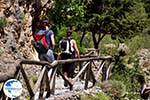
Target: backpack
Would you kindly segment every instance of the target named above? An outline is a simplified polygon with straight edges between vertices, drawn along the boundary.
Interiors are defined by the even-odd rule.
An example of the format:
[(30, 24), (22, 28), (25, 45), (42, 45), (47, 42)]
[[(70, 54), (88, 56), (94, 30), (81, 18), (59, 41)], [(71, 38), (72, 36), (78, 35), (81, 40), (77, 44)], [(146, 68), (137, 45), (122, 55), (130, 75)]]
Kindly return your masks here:
[(71, 38), (63, 38), (60, 40), (60, 44), (61, 48), (60, 47), (61, 53), (73, 54), (74, 53), (74, 49), (70, 41), (71, 41)]
[(34, 47), (38, 53), (47, 53), (48, 49), (48, 43), (46, 41), (46, 34), (47, 32), (46, 31), (42, 31), (40, 30), (39, 32), (34, 34), (35, 41), (34, 42)]

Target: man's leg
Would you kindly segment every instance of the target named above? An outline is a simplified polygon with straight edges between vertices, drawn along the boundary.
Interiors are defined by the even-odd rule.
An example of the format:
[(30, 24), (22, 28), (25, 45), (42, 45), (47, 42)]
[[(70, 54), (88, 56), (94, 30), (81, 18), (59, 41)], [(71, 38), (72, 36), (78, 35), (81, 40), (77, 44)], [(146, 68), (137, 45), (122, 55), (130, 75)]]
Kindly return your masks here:
[(51, 62), (53, 62), (55, 60), (54, 57), (54, 56), (53, 52), (50, 48), (47, 53), (48, 57), (49, 55), (50, 61)]
[(74, 64), (72, 62), (70, 65), (69, 63), (68, 72), (68, 79), (71, 83), (72, 81), (73, 76), (74, 78)]

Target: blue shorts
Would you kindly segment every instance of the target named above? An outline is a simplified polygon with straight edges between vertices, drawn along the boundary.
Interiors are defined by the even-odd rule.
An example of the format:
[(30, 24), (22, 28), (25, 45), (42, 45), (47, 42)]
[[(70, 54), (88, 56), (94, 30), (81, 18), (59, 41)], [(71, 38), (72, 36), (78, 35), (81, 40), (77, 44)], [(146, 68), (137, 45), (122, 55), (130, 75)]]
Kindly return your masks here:
[(48, 55), (53, 63), (54, 59), (55, 61), (53, 51), (50, 49), (49, 49), (46, 54), (47, 55)]

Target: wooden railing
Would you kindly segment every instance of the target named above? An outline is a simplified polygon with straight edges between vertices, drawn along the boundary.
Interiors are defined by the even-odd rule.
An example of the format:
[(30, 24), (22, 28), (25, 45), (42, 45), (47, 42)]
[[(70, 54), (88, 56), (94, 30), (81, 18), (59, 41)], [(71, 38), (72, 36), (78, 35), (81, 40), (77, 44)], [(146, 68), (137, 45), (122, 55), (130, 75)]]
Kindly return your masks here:
[[(69, 84), (70, 90), (72, 90), (74, 85), (78, 78), (81, 78), (85, 80), (84, 90), (90, 88), (88, 84), (90, 80), (93, 84), (92, 86), (94, 86), (97, 81), (99, 80), (99, 76), (102, 74), (102, 81), (103, 81), (108, 79), (111, 71), (112, 66), (111, 66), (113, 59), (111, 56), (106, 56), (104, 57), (89, 57), (78, 59), (59, 60), (56, 60), (51, 63), (49, 63), (45, 61), (24, 60), (20, 61), (20, 63), (18, 66), (18, 71), (16, 71), (15, 77), (17, 80), (19, 75), (23, 75), (22, 76), (26, 84), (28, 92), (29, 92), (30, 99), (33, 99), (35, 95), (38, 90), (39, 89), (40, 89), (40, 93), (38, 98), (41, 99), (43, 98), (43, 94), (45, 90), (47, 93), (45, 97), (46, 98), (50, 97), (50, 95), (55, 93), (55, 84), (57, 84), (55, 80), (56, 78), (56, 74), (59, 74), (63, 79), (65, 81)], [(79, 63), (80, 67), (80, 69), (76, 76), (74, 77), (72, 82), (70, 82), (64, 77), (63, 73), (59, 70), (60, 65), (68, 63), (74, 63), (72, 62)], [(27, 65), (25, 64), (36, 65), (40, 65), (42, 69), (38, 78), (34, 86), (35, 87), (31, 87), (29, 80), (25, 71), (24, 65)], [(96, 67), (97, 68), (96, 73), (96, 75), (94, 75), (92, 68), (92, 67)], [(0, 98), (6, 98), (4, 94), (2, 93), (3, 91), (1, 90), (1, 93)], [(48, 71), (51, 70), (52, 70), (51, 74), (52, 75), (48, 76)], [(95, 62), (95, 61), (99, 61), (100, 63), (98, 66)]]

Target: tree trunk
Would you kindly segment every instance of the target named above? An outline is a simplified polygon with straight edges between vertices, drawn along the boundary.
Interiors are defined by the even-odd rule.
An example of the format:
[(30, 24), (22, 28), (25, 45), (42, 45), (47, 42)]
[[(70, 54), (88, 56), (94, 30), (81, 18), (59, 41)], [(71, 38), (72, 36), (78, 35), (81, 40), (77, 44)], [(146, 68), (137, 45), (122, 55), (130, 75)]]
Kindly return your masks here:
[(92, 31), (92, 35), (94, 46), (94, 48), (97, 49), (99, 48), (99, 44), (106, 34), (102, 33), (104, 34), (100, 33), (98, 34), (98, 38), (96, 38), (97, 33), (93, 32)]

